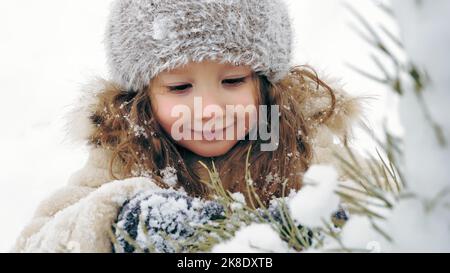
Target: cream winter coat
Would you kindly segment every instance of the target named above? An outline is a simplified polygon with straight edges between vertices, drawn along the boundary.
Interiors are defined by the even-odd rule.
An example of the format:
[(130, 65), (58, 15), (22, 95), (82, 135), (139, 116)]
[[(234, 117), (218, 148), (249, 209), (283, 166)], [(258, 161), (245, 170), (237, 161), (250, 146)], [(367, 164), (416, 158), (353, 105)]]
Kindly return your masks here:
[[(110, 181), (108, 171), (111, 152), (105, 149), (97, 148), (91, 148), (87, 163), (82, 169), (72, 175), (66, 186), (51, 195), (39, 205), (32, 220), (22, 231), (11, 251), (16, 252), (112, 252), (110, 230), (123, 203), (141, 191), (150, 190), (156, 190), (161, 189), (148, 178), (133, 178), (120, 181)], [(360, 118), (360, 101), (347, 95), (339, 84), (327, 82), (335, 89), (337, 101), (336, 109), (331, 119), (319, 127), (313, 135), (314, 139), (314, 163), (327, 164), (336, 164), (334, 157), (331, 153), (332, 149), (340, 149), (335, 139), (345, 140), (351, 132), (352, 123)], [(95, 94), (102, 91), (102, 82), (83, 89), (78, 109), (69, 116), (71, 126), (70, 135), (79, 140), (87, 140), (94, 129), (89, 117), (97, 103)], [(325, 91), (306, 94), (302, 103), (305, 118), (311, 117), (329, 105), (330, 99)]]

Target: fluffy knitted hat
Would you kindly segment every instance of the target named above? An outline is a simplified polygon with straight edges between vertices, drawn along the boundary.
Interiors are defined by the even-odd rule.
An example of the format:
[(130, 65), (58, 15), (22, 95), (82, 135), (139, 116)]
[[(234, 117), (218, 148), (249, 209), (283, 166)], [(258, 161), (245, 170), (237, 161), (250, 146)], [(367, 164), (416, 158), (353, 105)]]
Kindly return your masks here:
[(170, 70), (193, 61), (216, 60), (222, 63), (228, 62), (237, 65), (249, 65), (256, 72), (267, 76), (271, 82), (276, 82), (287, 75), (290, 65), (292, 41), (291, 21), (286, 4), (283, 0), (117, 0), (113, 3), (105, 38), (109, 68), (112, 79), (129, 90), (137, 91), (147, 86), (152, 78), (161, 72)]

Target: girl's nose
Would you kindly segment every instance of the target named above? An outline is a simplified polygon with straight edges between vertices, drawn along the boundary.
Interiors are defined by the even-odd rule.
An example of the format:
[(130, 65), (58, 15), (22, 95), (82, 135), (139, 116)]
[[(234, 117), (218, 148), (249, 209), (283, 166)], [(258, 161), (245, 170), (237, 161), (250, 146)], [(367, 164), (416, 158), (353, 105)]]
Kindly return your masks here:
[(212, 119), (221, 119), (225, 116), (226, 104), (225, 98), (219, 94), (219, 90), (214, 90), (210, 89), (203, 92), (202, 91), (202, 95), (199, 99), (201, 100), (201, 121), (206, 122)]
[(210, 120), (214, 120), (223, 119), (223, 118), (225, 114), (224, 109), (226, 109), (219, 104), (215, 102), (210, 102), (212, 103), (206, 103), (204, 106), (202, 113), (202, 121), (205, 122), (209, 121)]
[(202, 97), (203, 107), (207, 107), (213, 105), (217, 106), (221, 106), (222, 104), (222, 98), (218, 90), (210, 89), (202, 93)]

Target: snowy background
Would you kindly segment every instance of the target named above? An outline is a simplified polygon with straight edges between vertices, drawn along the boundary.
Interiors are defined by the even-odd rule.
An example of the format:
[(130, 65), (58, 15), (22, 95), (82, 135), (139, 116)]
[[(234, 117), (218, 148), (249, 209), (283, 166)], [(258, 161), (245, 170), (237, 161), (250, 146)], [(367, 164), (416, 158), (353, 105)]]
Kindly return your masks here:
[[(65, 185), (71, 173), (82, 167), (87, 159), (87, 149), (66, 141), (64, 127), (64, 116), (77, 96), (80, 86), (94, 76), (106, 76), (106, 68), (102, 40), (110, 0), (97, 1), (83, 0), (1, 0), (0, 5), (0, 82), (1, 94), (0, 123), (2, 127), (0, 138), (0, 220), (0, 252), (7, 252), (23, 227), (30, 219), (38, 203), (50, 193)], [(356, 95), (368, 95), (378, 98), (372, 101), (368, 113), (368, 119), (375, 128), (386, 113), (395, 113), (396, 102), (386, 99), (386, 91), (383, 86), (376, 85), (350, 70), (344, 63), (355, 64), (370, 71), (373, 67), (368, 54), (370, 49), (348, 26), (354, 19), (338, 0), (288, 0), (295, 23), (296, 36), (295, 60), (297, 64), (310, 64), (327, 75), (340, 78), (349, 92)], [(373, 1), (355, 1), (349, 2), (371, 20), (391, 23), (374, 5)], [(356, 145), (372, 149), (372, 143), (362, 137)], [(399, 130), (395, 117), (390, 126), (395, 130)]]

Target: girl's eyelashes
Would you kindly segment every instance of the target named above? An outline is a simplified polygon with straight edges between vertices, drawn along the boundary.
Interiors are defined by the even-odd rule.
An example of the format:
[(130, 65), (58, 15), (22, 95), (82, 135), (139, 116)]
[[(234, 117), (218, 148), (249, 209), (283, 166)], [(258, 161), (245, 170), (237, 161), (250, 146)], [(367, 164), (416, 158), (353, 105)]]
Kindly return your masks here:
[(172, 92), (176, 93), (179, 92), (177, 93), (183, 92), (190, 88), (191, 87), (193, 86), (190, 84), (184, 84), (186, 85), (172, 86), (168, 86), (169, 91)]
[[(174, 86), (169, 86), (167, 87), (170, 92), (177, 93), (183, 93), (185, 92), (192, 87), (192, 84), (186, 84), (182, 85)], [(245, 82), (248, 77), (244, 77), (240, 78), (228, 79), (222, 81), (223, 84), (230, 86), (237, 86)]]
[(248, 77), (241, 77), (243, 78), (228, 79), (223, 81), (223, 83), (230, 85), (237, 85), (245, 82), (247, 78)]

